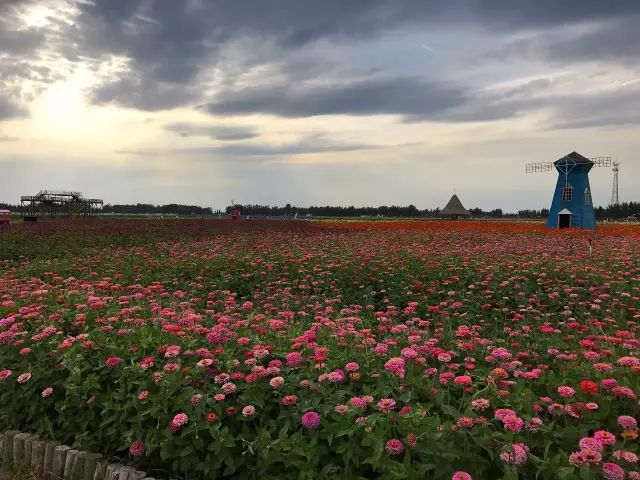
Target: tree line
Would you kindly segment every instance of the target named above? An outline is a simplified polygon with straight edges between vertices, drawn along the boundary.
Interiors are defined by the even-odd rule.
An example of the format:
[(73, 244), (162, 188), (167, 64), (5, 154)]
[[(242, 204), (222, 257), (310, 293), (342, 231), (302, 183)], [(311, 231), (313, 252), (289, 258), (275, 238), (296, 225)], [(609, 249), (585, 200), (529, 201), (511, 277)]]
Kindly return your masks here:
[[(102, 213), (113, 214), (153, 214), (186, 216), (193, 215), (205, 216), (214, 214), (212, 207), (204, 207), (192, 205), (173, 204), (161, 205), (157, 205), (141, 203), (135, 204), (105, 204), (102, 209)], [(28, 211), (28, 208), (20, 205), (13, 205), (0, 202), (0, 209), (7, 209), (13, 212), (22, 213)]]
[[(377, 217), (434, 218), (438, 216), (440, 209), (418, 209), (415, 205), (399, 206), (358, 207), (352, 206), (321, 206), (299, 207), (288, 204), (284, 206), (273, 206), (253, 204), (241, 205), (242, 215), (255, 216), (284, 217), (300, 216), (353, 217)], [(232, 206), (227, 207), (224, 211), (214, 210), (210, 207), (176, 204), (156, 205), (144, 203), (134, 204), (105, 204), (102, 211), (108, 214), (147, 214), (193, 216), (208, 216), (224, 214), (230, 214)], [(531, 209), (524, 209), (514, 213), (505, 213), (501, 208), (486, 210), (476, 207), (469, 210), (473, 217), (480, 218), (513, 218), (542, 219), (547, 217), (549, 213), (548, 209), (535, 210)], [(622, 219), (632, 216), (640, 216), (640, 202), (624, 202), (614, 206), (600, 207), (595, 208), (596, 219)], [(21, 214), (25, 209), (19, 205), (12, 205), (0, 202), (0, 209), (7, 209)]]

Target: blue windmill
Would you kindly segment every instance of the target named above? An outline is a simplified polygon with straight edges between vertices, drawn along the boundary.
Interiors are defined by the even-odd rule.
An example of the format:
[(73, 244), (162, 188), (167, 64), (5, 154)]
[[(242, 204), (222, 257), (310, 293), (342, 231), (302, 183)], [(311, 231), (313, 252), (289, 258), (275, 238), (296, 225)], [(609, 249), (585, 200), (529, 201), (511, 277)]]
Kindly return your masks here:
[(591, 192), (588, 175), (592, 167), (611, 167), (611, 157), (586, 158), (575, 151), (554, 162), (545, 162), (526, 164), (526, 173), (543, 172), (550, 171), (555, 168), (558, 172), (558, 178), (547, 223), (549, 228), (575, 228), (594, 229), (596, 225)]

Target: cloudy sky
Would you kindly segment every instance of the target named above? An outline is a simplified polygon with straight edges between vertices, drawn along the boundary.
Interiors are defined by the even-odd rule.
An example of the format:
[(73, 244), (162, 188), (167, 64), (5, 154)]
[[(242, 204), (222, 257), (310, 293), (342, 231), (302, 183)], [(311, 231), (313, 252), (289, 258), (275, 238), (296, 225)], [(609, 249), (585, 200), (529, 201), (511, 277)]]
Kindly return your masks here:
[[(555, 160), (574, 150), (586, 156), (611, 156), (621, 162), (621, 200), (640, 200), (640, 4), (637, 0), (455, 0), (321, 0), (0, 0), (0, 200), (14, 202), (43, 188), (79, 190), (109, 202), (188, 203), (222, 208), (233, 199), (241, 203), (316, 205), (352, 205), (413, 204), (421, 208), (443, 206), (455, 189), (467, 207), (516, 209), (548, 207), (555, 173), (525, 174), (525, 163)], [(595, 204), (608, 204), (611, 194), (612, 170), (600, 167), (590, 175)]]

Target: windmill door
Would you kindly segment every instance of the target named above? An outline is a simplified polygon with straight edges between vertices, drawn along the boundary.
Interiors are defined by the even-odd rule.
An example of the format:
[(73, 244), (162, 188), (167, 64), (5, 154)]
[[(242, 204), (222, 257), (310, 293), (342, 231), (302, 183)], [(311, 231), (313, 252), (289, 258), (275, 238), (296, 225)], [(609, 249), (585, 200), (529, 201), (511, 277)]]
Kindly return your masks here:
[(572, 212), (566, 208), (563, 208), (558, 214), (558, 228), (570, 228), (572, 225)]

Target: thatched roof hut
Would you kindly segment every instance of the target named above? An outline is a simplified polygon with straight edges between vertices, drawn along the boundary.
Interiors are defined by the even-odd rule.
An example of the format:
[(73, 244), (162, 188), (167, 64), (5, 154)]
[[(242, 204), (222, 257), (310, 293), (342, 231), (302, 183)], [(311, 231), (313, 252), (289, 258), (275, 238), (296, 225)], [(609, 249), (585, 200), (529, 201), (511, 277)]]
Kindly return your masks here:
[(471, 213), (465, 209), (460, 200), (456, 194), (454, 194), (449, 201), (445, 207), (439, 212), (439, 216), (446, 218), (450, 218), (454, 219), (461, 218), (467, 218), (471, 217)]

